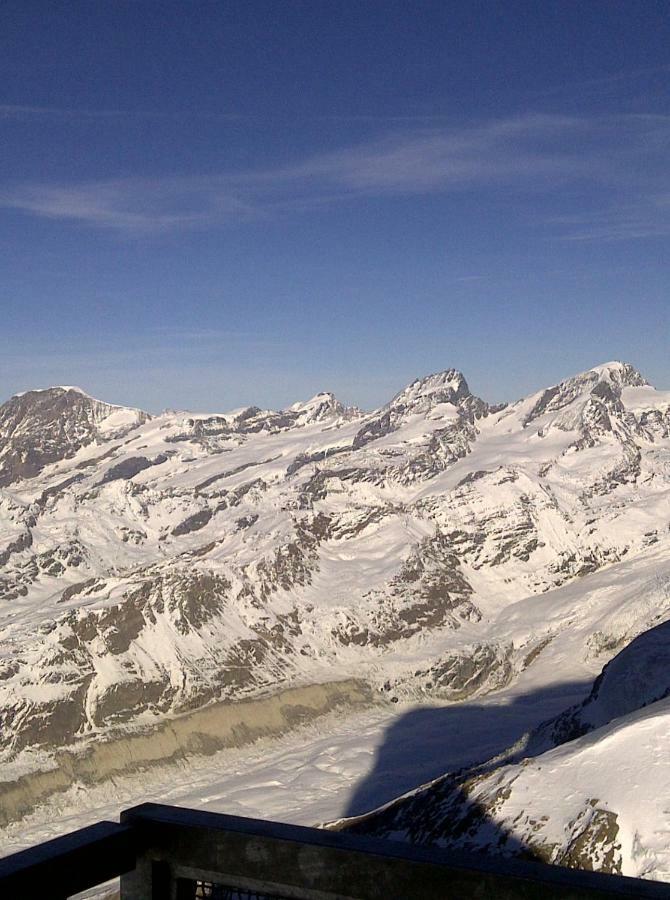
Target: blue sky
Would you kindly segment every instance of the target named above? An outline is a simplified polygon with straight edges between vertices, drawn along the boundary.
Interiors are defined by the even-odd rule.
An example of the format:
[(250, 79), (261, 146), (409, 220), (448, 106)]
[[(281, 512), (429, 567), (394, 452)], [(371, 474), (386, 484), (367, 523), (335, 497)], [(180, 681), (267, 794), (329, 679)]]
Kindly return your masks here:
[(105, 399), (149, 408), (225, 409), (248, 403), (280, 407), (325, 388), (366, 408), (381, 404), (413, 377), (453, 366), (463, 370), (473, 390), (490, 400), (510, 400), (609, 358), (630, 360), (659, 387), (670, 388), (670, 253), (670, 16), (667, 2), (609, 0), (408, 2), (353, 0), (208, 2), (4, 0), (0, 13), (0, 396), (53, 383), (77, 384)]

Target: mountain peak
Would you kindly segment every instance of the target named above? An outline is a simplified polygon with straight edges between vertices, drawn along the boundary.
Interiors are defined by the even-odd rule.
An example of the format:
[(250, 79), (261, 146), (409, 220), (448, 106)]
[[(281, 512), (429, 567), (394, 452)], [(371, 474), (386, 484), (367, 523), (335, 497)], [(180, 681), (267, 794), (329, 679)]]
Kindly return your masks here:
[(11, 399), (27, 397), (27, 396), (48, 395), (61, 395), (66, 393), (70, 393), (82, 396), (91, 399), (95, 399), (80, 387), (69, 385), (54, 385), (44, 388), (34, 388), (14, 394)]
[(490, 407), (482, 400), (472, 394), (462, 373), (452, 368), (416, 379), (394, 397), (391, 402), (374, 412), (355, 437), (353, 447), (357, 449), (394, 431), (410, 418), (417, 416), (445, 422), (462, 418), (472, 423), (476, 419), (488, 414)]
[(634, 366), (629, 363), (615, 360), (595, 366), (584, 375), (592, 373), (597, 374), (600, 380), (607, 381), (618, 387), (637, 387), (648, 386), (649, 383), (644, 377)]
[(466, 380), (462, 373), (454, 368), (445, 370), (416, 379), (394, 397), (390, 405), (394, 406), (416, 407), (418, 412), (439, 403), (450, 403), (457, 405), (460, 401), (472, 396)]
[(324, 391), (318, 393), (306, 401), (299, 401), (290, 406), (287, 412), (295, 416), (299, 424), (306, 424), (323, 421), (330, 419), (343, 417), (352, 418), (359, 411), (355, 408), (348, 408), (337, 399), (333, 393)]
[(337, 400), (332, 392), (321, 391), (306, 401), (299, 401), (293, 404), (289, 407), (289, 411), (300, 412), (324, 407), (331, 408), (343, 407)]
[(148, 420), (150, 416), (142, 411), (109, 404), (95, 399), (79, 388), (67, 386), (55, 386), (51, 388), (32, 390), (18, 394), (0, 406), (0, 487), (20, 478), (32, 478), (47, 465), (75, 455), (79, 449), (96, 440), (104, 440), (124, 434), (132, 428)]
[(41, 406), (47, 405), (54, 402), (89, 405), (108, 410), (128, 410), (142, 415), (149, 419), (149, 414), (137, 408), (112, 403), (96, 398), (79, 386), (71, 385), (53, 385), (45, 388), (34, 388), (14, 394), (7, 403), (11, 403), (18, 400), (21, 404), (32, 403)]
[(524, 427), (546, 413), (556, 413), (576, 403), (583, 405), (595, 396), (601, 398), (607, 398), (611, 401), (619, 400), (623, 388), (648, 386), (648, 382), (631, 364), (619, 361), (610, 361), (579, 373), (520, 402), (529, 411), (523, 416)]

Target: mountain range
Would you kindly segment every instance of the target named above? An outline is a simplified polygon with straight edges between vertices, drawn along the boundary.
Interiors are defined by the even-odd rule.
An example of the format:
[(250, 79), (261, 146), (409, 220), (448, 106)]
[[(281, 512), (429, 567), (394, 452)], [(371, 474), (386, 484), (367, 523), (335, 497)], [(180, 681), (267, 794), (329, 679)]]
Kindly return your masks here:
[[(99, 401), (74, 387), (24, 392), (0, 406), (0, 757), (4, 822), (14, 821), (50, 794), (98, 771), (99, 777), (291, 728), (326, 709), (379, 704), (460, 703), (517, 686), (527, 691), (583, 682), (582, 695), (546, 721), (536, 721), (504, 754), (470, 763), (348, 827), (414, 840), (536, 856), (557, 862), (670, 879), (670, 817), (652, 787), (664, 778), (662, 746), (668, 727), (670, 679), (665, 644), (670, 607), (670, 392), (657, 391), (629, 363), (602, 364), (510, 405), (493, 405), (473, 395), (462, 373), (452, 369), (416, 380), (376, 411), (348, 408), (327, 392), (279, 411), (248, 408), (210, 415), (171, 411), (157, 416)], [(234, 712), (225, 734), (202, 716)], [(565, 792), (566, 772), (579, 784)]]

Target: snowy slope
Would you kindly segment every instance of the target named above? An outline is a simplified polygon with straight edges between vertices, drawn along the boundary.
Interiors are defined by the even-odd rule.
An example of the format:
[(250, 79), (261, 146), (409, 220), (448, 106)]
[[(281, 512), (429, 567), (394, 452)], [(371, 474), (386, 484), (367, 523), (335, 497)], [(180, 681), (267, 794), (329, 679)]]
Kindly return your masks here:
[(666, 622), (643, 633), (606, 665), (585, 700), (539, 726), (508, 750), (484, 764), (446, 776), (371, 815), (347, 823), (356, 832), (503, 855), (529, 856), (554, 863), (670, 881), (670, 813), (667, 802), (670, 789), (670, 773), (666, 753), (670, 730), (670, 623)]
[(381, 409), (365, 414), (324, 393), (279, 412), (250, 408), (212, 415), (169, 413), (154, 417), (95, 401), (75, 389), (57, 388), (15, 397), (0, 409), (0, 758), (6, 783), (22, 773), (51, 767), (62, 748), (84, 748), (213, 704), (263, 696), (283, 688), (359, 678), (380, 702), (462, 701), (523, 685), (590, 681), (618, 650), (651, 626), (670, 618), (667, 561), (670, 518), (670, 395), (655, 391), (630, 365), (610, 362), (502, 409), (473, 396), (461, 374), (452, 370), (415, 381)]

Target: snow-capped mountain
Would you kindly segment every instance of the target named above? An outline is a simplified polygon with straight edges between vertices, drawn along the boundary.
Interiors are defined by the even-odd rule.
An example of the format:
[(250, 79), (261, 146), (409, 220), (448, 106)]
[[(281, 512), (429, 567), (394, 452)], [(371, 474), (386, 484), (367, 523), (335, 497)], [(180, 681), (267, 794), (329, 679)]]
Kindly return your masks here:
[[(19, 814), (40, 797), (71, 783), (94, 749), (113, 748), (129, 734), (146, 736), (198, 711), (317, 684), (357, 684), (318, 703), (424, 700), (459, 701), (532, 679), (594, 679), (607, 661), (639, 634), (670, 617), (670, 580), (664, 582), (670, 537), (670, 393), (657, 392), (631, 365), (610, 362), (508, 406), (492, 406), (472, 394), (463, 375), (452, 369), (414, 382), (371, 414), (345, 407), (326, 392), (282, 411), (249, 408), (211, 415), (168, 412), (158, 417), (96, 401), (74, 388), (56, 388), (22, 394), (0, 407), (0, 737), (5, 817)], [(143, 763), (172, 757), (178, 746), (206, 753), (214, 738), (199, 732), (145, 746)], [(275, 724), (234, 725), (235, 739), (292, 724), (283, 712)], [(121, 761), (95, 762), (101, 772), (132, 765), (132, 752)], [(59, 779), (36, 783), (31, 772), (53, 771), (60, 764)]]
[(55, 387), (49, 389), (33, 391), (18, 395), (0, 407), (0, 486), (5, 486), (19, 479), (33, 477), (51, 463), (70, 458), (82, 448), (97, 440), (103, 441), (112, 437), (118, 437), (150, 418), (146, 413), (104, 403), (89, 396), (77, 387)]

